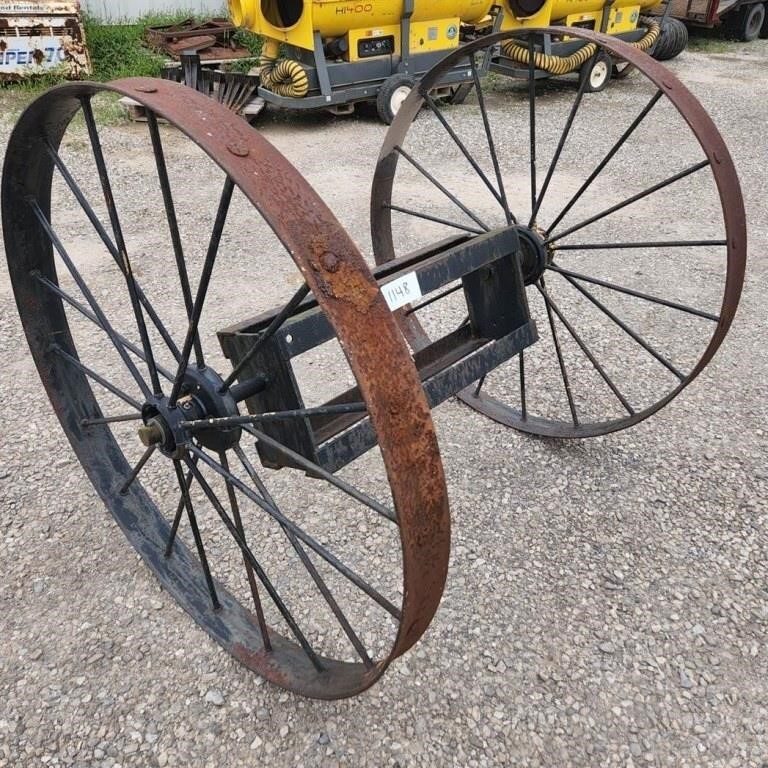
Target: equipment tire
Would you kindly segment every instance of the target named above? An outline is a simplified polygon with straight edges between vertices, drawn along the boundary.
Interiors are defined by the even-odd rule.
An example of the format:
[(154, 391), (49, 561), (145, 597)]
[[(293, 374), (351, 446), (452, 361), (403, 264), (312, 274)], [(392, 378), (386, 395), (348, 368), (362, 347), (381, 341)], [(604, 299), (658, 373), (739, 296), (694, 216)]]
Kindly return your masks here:
[(402, 103), (415, 85), (415, 79), (408, 75), (397, 73), (385, 80), (378, 92), (376, 101), (377, 111), (380, 118), (385, 124), (390, 125), (394, 119)]
[(606, 53), (602, 51), (594, 58), (590, 58), (582, 67), (580, 71), (580, 82), (587, 81), (584, 91), (588, 93), (594, 93), (599, 92), (605, 89), (610, 81), (613, 70), (613, 65), (611, 57)]
[(651, 54), (653, 58), (659, 61), (665, 61), (676, 57), (687, 47), (688, 39), (688, 30), (684, 23), (678, 19), (673, 17), (669, 17), (662, 22), (661, 33), (657, 43)]
[(762, 3), (755, 3), (742, 7), (725, 22), (726, 32), (735, 39), (746, 42), (751, 42), (761, 36), (768, 35), (768, 30), (766, 26), (766, 6)]

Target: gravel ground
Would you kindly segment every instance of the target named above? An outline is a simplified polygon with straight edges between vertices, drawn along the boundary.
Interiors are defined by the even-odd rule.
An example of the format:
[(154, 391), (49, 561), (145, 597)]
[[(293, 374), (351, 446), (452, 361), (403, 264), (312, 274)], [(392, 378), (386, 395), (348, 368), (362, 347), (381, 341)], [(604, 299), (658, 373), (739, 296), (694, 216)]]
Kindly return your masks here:
[[(719, 766), (764, 768), (768, 763), (768, 605), (766, 424), (765, 265), (761, 255), (768, 245), (765, 127), (768, 123), (768, 40), (719, 54), (685, 53), (670, 65), (711, 112), (734, 156), (746, 198), (751, 257), (741, 309), (725, 346), (699, 380), (661, 413), (629, 431), (576, 444), (524, 438), (450, 402), (435, 412), (453, 511), (451, 571), (441, 607), (428, 633), (373, 689), (355, 699), (330, 704), (304, 700), (264, 683), (224, 654), (162, 591), (108, 518), (67, 445), (30, 361), (5, 268), (0, 274), (3, 406), (8, 409), (0, 476), (3, 512), (0, 528), (0, 766), (233, 766), (262, 764), (322, 766)], [(366, 254), (370, 252), (368, 191), (384, 129), (372, 117), (264, 116), (259, 127), (313, 183)], [(221, 284), (208, 322), (213, 330), (291, 294), (296, 274), (277, 266), (276, 243), (238, 199), (224, 242), (227, 264), (242, 275)], [(104, 131), (105, 147), (120, 160), (118, 195), (138, 220), (130, 236), (138, 264), (147, 271), (161, 244), (141, 181), (149, 173), (148, 158), (137, 151), (144, 128), (121, 125)], [(203, 242), (221, 181), (200, 171), (177, 135), (164, 131), (168, 156), (195, 179), (179, 209), (185, 232)], [(668, 172), (687, 160), (682, 140), (661, 117), (635, 157), (607, 176), (606, 195), (643, 182), (651, 158)], [(693, 185), (675, 201), (692, 204), (689, 216), (651, 207), (626, 219), (639, 234), (649, 217), (660, 223), (657, 235), (686, 238), (716, 216), (716, 201)], [(640, 85), (629, 79), (590, 99), (592, 128), (626, 124), (644, 102)], [(54, 198), (100, 297), (109, 300), (113, 276), (85, 246), (86, 224), (61, 189)], [(510, 125), (502, 154), (521, 137), (513, 131), (520, 106), (502, 82), (490, 100), (492, 118)], [(365, 554), (377, 568), (388, 538), (376, 528), (360, 526)], [(315, 360), (309, 379), (322, 391), (334, 362), (330, 353)], [(471, 101), (450, 114), (470, 135), (478, 110)], [(421, 151), (439, 146), (435, 123), (420, 117)], [(681, 324), (666, 341), (685, 353), (696, 327)], [(550, 106), (564, 116), (573, 92), (563, 85), (549, 93)], [(318, 523), (332, 536), (335, 517), (309, 491)], [(410, 249), (427, 229), (403, 225), (395, 245)], [(66, 155), (76, 162), (85, 151), (76, 129)], [(14, 102), (4, 97), (3, 141), (13, 122)], [(253, 280), (252, 250), (258, 252), (268, 281)], [(553, 206), (572, 188), (567, 178), (552, 185)], [(687, 288), (706, 298), (712, 271)], [(593, 151), (586, 133), (573, 143), (586, 156)], [(657, 271), (653, 277), (676, 289), (676, 276)], [(441, 169), (448, 175), (463, 173), (453, 157)], [(555, 407), (551, 387), (545, 386), (541, 407)], [(296, 589), (289, 574), (278, 574), (281, 588)], [(217, 552), (212, 520), (202, 527)], [(558, 134), (543, 122), (542, 135), (555, 142)], [(93, 179), (80, 178), (86, 192), (94, 192)], [(638, 371), (638, 394), (650, 392)], [(431, 193), (414, 185), (414, 200)], [(634, 272), (639, 287), (653, 278)]]

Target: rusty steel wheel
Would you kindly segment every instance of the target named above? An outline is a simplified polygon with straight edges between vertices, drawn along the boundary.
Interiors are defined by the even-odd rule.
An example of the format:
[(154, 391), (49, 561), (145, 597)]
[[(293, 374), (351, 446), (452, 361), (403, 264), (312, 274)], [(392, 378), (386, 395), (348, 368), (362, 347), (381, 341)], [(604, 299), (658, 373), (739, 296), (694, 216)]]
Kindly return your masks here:
[[(316, 193), (280, 153), (241, 119), (205, 97), (175, 83), (134, 78), (109, 84), (70, 83), (47, 92), (26, 109), (10, 140), (2, 184), (3, 226), (13, 288), (30, 347), (52, 405), (91, 483), (160, 583), (207, 633), (238, 660), (281, 687), (309, 696), (330, 699), (359, 694), (426, 631), (442, 595), (449, 551), (449, 523), (445, 482), (429, 410), (403, 338), (358, 250)], [(263, 432), (262, 422), (311, 419), (324, 409), (309, 407), (245, 419), (237, 403), (270, 386), (265, 377), (235, 383), (236, 373), (217, 348), (216, 329), (277, 305), (276, 321), (253, 343), (265, 344), (311, 291), (339, 338), (296, 372), (320, 393), (334, 382), (357, 382), (361, 402), (353, 406), (374, 424), (380, 447), (334, 474), (296, 453), (280, 471), (260, 465), (256, 444), (284, 457), (280, 443)], [(144, 107), (149, 125), (113, 134), (99, 125), (96, 102), (105, 96), (127, 95)], [(210, 425), (212, 417), (241, 421)], [(157, 125), (162, 117), (180, 132)]]
[[(744, 209), (738, 180), (725, 143), (699, 102), (664, 66), (619, 39), (569, 27), (566, 35), (596, 44), (593, 60), (607, 55), (639, 73), (621, 84), (613, 99), (587, 94), (584, 80), (569, 87), (563, 80), (541, 80), (532, 63), (522, 69), (521, 79), (495, 77), (491, 91), (479, 76), (479, 63), (487, 53), (501, 66), (497, 45), (511, 36), (532, 52), (542, 31), (557, 37), (566, 31), (556, 29), (503, 33), (478, 41), (450, 55), (426, 75), (401, 110), (386, 136), (373, 181), (371, 208), (373, 248), (378, 263), (446, 242), (469, 240), (493, 230), (514, 228), (520, 240), (520, 258), (531, 313), (541, 336), (536, 344), (459, 395), (466, 404), (500, 423), (530, 433), (553, 437), (591, 437), (633, 426), (666, 405), (705, 368), (724, 339), (736, 312), (744, 277), (746, 250)], [(399, 322), (414, 351), (422, 348), (444, 327), (467, 321), (458, 283), (443, 296), (400, 311)], [(445, 112), (427, 94), (442, 72), (464, 58), (475, 77), (476, 99), (473, 108)]]

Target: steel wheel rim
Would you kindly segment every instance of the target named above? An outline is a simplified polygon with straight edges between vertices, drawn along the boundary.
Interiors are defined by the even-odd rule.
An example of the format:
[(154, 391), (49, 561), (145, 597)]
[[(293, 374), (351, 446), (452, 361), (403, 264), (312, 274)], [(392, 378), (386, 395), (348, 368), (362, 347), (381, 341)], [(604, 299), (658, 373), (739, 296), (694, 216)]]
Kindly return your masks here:
[[(331, 699), (354, 695), (377, 681), (392, 660), (412, 646), (426, 629), (439, 603), (446, 575), (449, 544), (449, 523), (445, 485), (429, 409), (397, 327), (356, 247), (309, 185), (273, 147), (239, 118), (205, 97), (174, 83), (138, 78), (106, 85), (78, 83), (57, 87), (31, 104), (12, 135), (3, 181), (3, 220), (10, 268), (22, 321), (42, 380), (70, 442), (93, 484), (130, 541), (163, 585), (207, 633), (242, 663), (278, 685), (304, 695)], [(45, 135), (57, 147), (81, 101), (103, 90), (129, 96), (176, 125), (229, 175), (285, 244), (337, 330), (381, 438), (381, 448), (399, 518), (403, 563), (403, 601), (396, 639), (388, 655), (372, 666), (323, 658), (327, 668), (319, 674), (296, 643), (272, 631), (273, 651), (266, 652), (253, 615), (219, 583), (222, 613), (201, 620), (207, 592), (200, 568), (190, 551), (178, 546), (171, 561), (161, 555), (170, 526), (140, 483), (133, 483), (125, 496), (115, 495), (115, 478), (125, 478), (132, 469), (109, 430), (86, 436), (79, 420), (100, 411), (91, 387), (65, 380), (47, 341), (54, 335), (76, 352), (61, 300), (41, 291), (29, 269), (53, 270), (53, 247), (44, 237), (25, 201), (31, 193), (50, 220), (50, 190), (55, 166), (41, 149)], [(377, 381), (375, 360), (363, 341), (374, 317), (378, 348), (384, 341), (403, 373), (394, 387), (392, 377)], [(275, 190), (265, 189), (265, 171), (282, 175), (284, 183)], [(416, 480), (413, 467), (424, 468), (427, 474)], [(216, 137), (208, 128), (209, 121), (216, 124)], [(400, 408), (401, 397), (413, 407)]]
[[(636, 69), (658, 88), (659, 98), (666, 97), (685, 122), (705, 154), (718, 192), (726, 235), (725, 240), (727, 269), (717, 325), (697, 363), (678, 385), (651, 405), (627, 417), (590, 424), (577, 424), (556, 419), (535, 417), (472, 388), (458, 394), (463, 402), (493, 420), (526, 433), (559, 438), (591, 437), (614, 432), (634, 425), (654, 414), (673, 399), (700, 374), (718, 350), (734, 319), (742, 288), (746, 263), (746, 230), (742, 195), (730, 154), (714, 123), (699, 103), (681, 82), (661, 64), (637, 49), (614, 37), (570, 27), (566, 29), (551, 28), (502, 33), (469, 44), (463, 50), (452, 53), (423, 78), (391, 126), (383, 144), (372, 186), (371, 201), (372, 240), (377, 263), (384, 263), (396, 257), (392, 236), (392, 191), (398, 162), (403, 162), (396, 149), (402, 145), (415, 116), (425, 103), (429, 90), (447, 69), (481, 50), (514, 38), (524, 41), (537, 34), (564, 34), (598, 44), (616, 60), (625, 61), (627, 69)], [(414, 314), (407, 315), (401, 310), (398, 317), (405, 336), (415, 350), (429, 344), (429, 336)]]

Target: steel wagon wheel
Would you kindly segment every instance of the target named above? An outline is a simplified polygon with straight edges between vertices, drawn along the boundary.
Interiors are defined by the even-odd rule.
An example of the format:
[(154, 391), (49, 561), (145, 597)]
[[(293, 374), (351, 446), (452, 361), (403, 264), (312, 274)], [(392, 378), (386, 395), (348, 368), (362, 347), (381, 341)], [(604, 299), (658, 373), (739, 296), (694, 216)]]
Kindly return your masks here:
[[(400, 332), (358, 250), (312, 188), (264, 138), (228, 110), (176, 83), (132, 78), (107, 85), (82, 83), (59, 86), (37, 99), (22, 116), (10, 140), (2, 184), (3, 226), (13, 288), (30, 347), (53, 408), (92, 484), (128, 538), (161, 583), (206, 632), (242, 663), (281, 687), (309, 696), (330, 699), (353, 695), (367, 688), (425, 631), (439, 603), (447, 571), (449, 524), (445, 482), (429, 410)], [(283, 262), (291, 266), (291, 300), (282, 305), (269, 337), (311, 291), (336, 331), (341, 348), (332, 363), (341, 376), (358, 383), (361, 404), (377, 430), (380, 450), (335, 475), (296, 455), (294, 468), (270, 472), (257, 462), (254, 440), (281, 448), (262, 433), (259, 421), (200, 429), (191, 422), (239, 415), (237, 402), (265, 382), (234, 382), (232, 367), (216, 350), (208, 319), (220, 328), (241, 303), (249, 313), (279, 284)], [(128, 134), (127, 145), (108, 146), (91, 104), (104, 92), (130, 96), (146, 109), (149, 127)], [(217, 204), (206, 213), (196, 203), (215, 183)], [(309, 407), (271, 418), (308, 418)], [(180, 136), (157, 125), (160, 116), (180, 130)]]
[[(391, 126), (381, 151), (372, 187), (371, 222), (374, 255), (381, 264), (412, 250), (427, 249), (446, 239), (470, 239), (493, 229), (512, 227), (518, 231), (529, 305), (540, 332), (540, 342), (459, 395), (466, 404), (500, 423), (530, 433), (554, 437), (584, 437), (604, 434), (635, 425), (667, 404), (701, 373), (721, 344), (734, 318), (743, 282), (746, 257), (746, 232), (741, 190), (728, 150), (716, 127), (694, 96), (660, 63), (618, 39), (570, 27), (566, 34), (595, 45), (593, 57), (608, 55), (637, 69), (639, 75), (621, 84), (619, 125), (611, 123), (602, 97), (586, 95), (584, 80), (570, 91), (562, 85), (538, 81), (531, 62), (518, 80), (495, 78), (493, 92), (479, 78), (479, 58), (510, 37), (532, 52), (538, 33), (565, 34), (557, 29), (504, 33), (474, 43), (450, 55), (425, 76)], [(445, 113), (426, 94), (442, 72), (465, 57), (475, 76), (478, 108)], [(460, 320), (459, 310), (444, 299), (401, 311), (398, 319), (413, 349), (423, 348), (443, 319)], [(491, 110), (489, 104), (504, 98), (504, 109)], [(414, 122), (415, 116), (425, 104), (428, 109)]]

